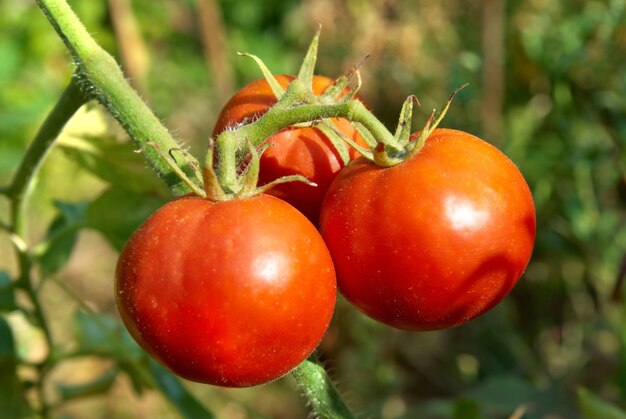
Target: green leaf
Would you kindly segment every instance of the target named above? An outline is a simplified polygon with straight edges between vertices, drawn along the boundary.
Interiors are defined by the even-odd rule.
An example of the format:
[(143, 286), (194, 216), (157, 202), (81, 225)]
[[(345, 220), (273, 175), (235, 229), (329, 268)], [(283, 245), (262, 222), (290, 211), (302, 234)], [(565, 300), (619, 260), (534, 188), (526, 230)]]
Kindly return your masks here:
[(321, 28), (318, 28), (310, 45), (305, 56), (298, 74), (298, 77), (306, 87), (312, 89), (313, 80), (315, 64), (316, 64), (319, 41), (320, 34), (321, 32)]
[(578, 388), (578, 402), (581, 414), (584, 419), (626, 419), (626, 412), (620, 409), (616, 406), (603, 400), (585, 388)]
[(116, 335), (120, 329), (116, 321), (111, 317), (103, 315), (93, 315), (81, 310), (76, 310), (74, 317), (75, 336), (81, 352), (90, 352), (108, 355), (115, 354), (115, 344), (111, 337)]
[(118, 188), (110, 188), (88, 206), (87, 213), (87, 222), (88, 226), (97, 230), (120, 252), (129, 236), (140, 225), (155, 211), (164, 203), (164, 199), (155, 195), (138, 194)]
[(17, 360), (16, 356), (15, 343), (12, 332), (8, 323), (4, 317), (0, 315), (0, 411), (3, 417), (12, 418), (32, 417), (32, 413), (24, 397), (22, 386), (17, 375)]
[(129, 142), (119, 142), (114, 139), (105, 137), (91, 137), (82, 135), (81, 137), (69, 136), (62, 137), (58, 145), (63, 150), (67, 157), (89, 172), (108, 183), (136, 192), (151, 191), (165, 191), (164, 185), (147, 167), (144, 156), (134, 152), (133, 145)]
[(74, 322), (76, 338), (78, 343), (78, 353), (94, 354), (116, 360), (118, 369), (123, 371), (130, 379), (136, 394), (142, 395), (144, 387), (152, 387), (154, 383), (148, 369), (147, 360), (148, 356), (130, 335), (122, 323), (107, 314), (92, 314), (79, 309), (75, 314)]
[(67, 384), (57, 384), (57, 389), (62, 400), (69, 400), (91, 396), (105, 393), (110, 389), (116, 378), (119, 371), (117, 368), (111, 368), (99, 376), (89, 382), (78, 384), (69, 385)]
[(124, 326), (114, 318), (106, 314), (92, 314), (88, 313), (83, 310), (77, 310), (74, 317), (75, 335), (79, 346), (79, 350), (83, 352), (90, 352), (104, 354), (119, 359), (140, 358), (144, 353), (129, 334)]
[(457, 400), (454, 404), (454, 419), (478, 419), (482, 418), (482, 417), (478, 403), (476, 401), (464, 398), (462, 398)]
[(0, 271), (0, 312), (6, 312), (14, 310), (17, 308), (15, 300), (15, 295), (14, 291), (13, 282), (9, 274), (5, 271)]
[(210, 419), (216, 417), (202, 405), (181, 383), (179, 379), (152, 359), (150, 359), (150, 369), (156, 381), (157, 385), (170, 402), (176, 407), (183, 417), (190, 419)]
[(257, 64), (277, 100), (279, 100), (284, 94), (285, 90), (260, 58), (254, 55), (246, 53), (240, 53), (239, 55), (253, 59)]
[(71, 203), (58, 201), (54, 203), (60, 213), (52, 222), (46, 234), (42, 252), (39, 257), (39, 263), (44, 277), (52, 275), (59, 271), (66, 263), (70, 257), (77, 240), (78, 231), (85, 223), (86, 203)]

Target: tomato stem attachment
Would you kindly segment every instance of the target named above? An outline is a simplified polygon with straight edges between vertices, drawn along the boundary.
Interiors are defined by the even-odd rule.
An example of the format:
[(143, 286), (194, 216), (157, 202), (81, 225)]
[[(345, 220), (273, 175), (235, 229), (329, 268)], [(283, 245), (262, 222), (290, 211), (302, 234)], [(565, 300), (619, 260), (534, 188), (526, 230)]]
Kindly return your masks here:
[(404, 102), (394, 138), (394, 143), (390, 143), (380, 140), (372, 150), (371, 154), (364, 154), (365, 157), (382, 167), (388, 167), (396, 165), (410, 159), (420, 152), (428, 138), (442, 121), (450, 106), (452, 101), (458, 92), (468, 85), (466, 83), (453, 91), (444, 105), (441, 111), (434, 109), (429, 115), (422, 129), (416, 134), (411, 135), (411, 123), (414, 104), (420, 104), (418, 98), (412, 95), (408, 97)]
[[(247, 143), (250, 160), (240, 174), (236, 172), (228, 174), (234, 177), (227, 183), (219, 179), (215, 166), (214, 154), (215, 148), (214, 143), (211, 139), (206, 156), (205, 167), (202, 174), (206, 191), (203, 191), (203, 196), (213, 201), (223, 201), (231, 199), (251, 197), (262, 193), (278, 184), (283, 183), (297, 181), (303, 182), (310, 186), (318, 186), (301, 175), (284, 176), (262, 186), (257, 186), (260, 167), (260, 156), (268, 145), (262, 145), (258, 149), (250, 142)], [(219, 164), (223, 164), (222, 160)], [(227, 190), (224, 186), (228, 186)]]

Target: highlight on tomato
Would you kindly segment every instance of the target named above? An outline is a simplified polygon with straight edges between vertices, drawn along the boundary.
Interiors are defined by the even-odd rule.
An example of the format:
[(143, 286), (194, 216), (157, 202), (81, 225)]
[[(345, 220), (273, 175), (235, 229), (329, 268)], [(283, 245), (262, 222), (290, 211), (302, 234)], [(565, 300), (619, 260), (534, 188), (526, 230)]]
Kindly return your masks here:
[(151, 216), (130, 238), (121, 254), (116, 271), (116, 301), (123, 321), (135, 340), (160, 363), (183, 378), (202, 383), (233, 387), (250, 386), (267, 382), (286, 374), (311, 354), (322, 338), (331, 320), (336, 298), (336, 279), (331, 257), (318, 231), (304, 216), (287, 203), (267, 194), (247, 198), (214, 202), (196, 197), (185, 197), (166, 204)]
[[(307, 127), (289, 127), (269, 137), (264, 144), (270, 146), (262, 153), (259, 180), (259, 187), (285, 176), (301, 175), (317, 185), (313, 186), (298, 182), (283, 183), (271, 188), (267, 193), (280, 198), (291, 204), (308, 217), (314, 224), (318, 223), (320, 207), (327, 189), (339, 170), (344, 166), (344, 162), (330, 140), (317, 128)], [(257, 119), (276, 103), (276, 98), (266, 79), (259, 79), (241, 88), (226, 104), (219, 115), (213, 133), (214, 137), (230, 127), (251, 122)], [(332, 122), (337, 130), (360, 145), (366, 144), (351, 124), (343, 118), (333, 118)], [(312, 89), (315, 95), (320, 95), (333, 83), (333, 79), (315, 75), (313, 79)], [(284, 89), (296, 77), (289, 75), (275, 75), (276, 79)], [(349, 160), (358, 157), (358, 153), (350, 147)]]
[(363, 158), (356, 159), (341, 171), (330, 186), (321, 210), (320, 229), (332, 255), (337, 272), (339, 289), (347, 299), (365, 314), (384, 323), (401, 329), (422, 331), (448, 328), (468, 322), (492, 308), (510, 292), (523, 273), (531, 257), (535, 236), (535, 210), (531, 192), (519, 170), (502, 152), (486, 142), (465, 132), (448, 129), (436, 129), (427, 139), (421, 150), (405, 161), (390, 167), (382, 168)]

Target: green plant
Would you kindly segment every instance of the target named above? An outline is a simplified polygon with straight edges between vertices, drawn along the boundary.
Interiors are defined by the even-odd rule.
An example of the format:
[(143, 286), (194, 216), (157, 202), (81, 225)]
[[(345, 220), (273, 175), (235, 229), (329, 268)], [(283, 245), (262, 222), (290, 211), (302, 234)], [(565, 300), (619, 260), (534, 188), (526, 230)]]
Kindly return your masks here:
[[(429, 417), (447, 419), (462, 417), (618, 417), (626, 393), (623, 308), (624, 252), (624, 123), (623, 70), (625, 14), (624, 2), (597, 0), (559, 4), (545, 0), (511, 3), (496, 2), (436, 4), (424, 1), (272, 1), (274, 7), (238, 0), (171, 4), (132, 2), (145, 45), (112, 29), (119, 22), (112, 6), (130, 2), (70, 2), (92, 35), (122, 63), (126, 73), (112, 84), (131, 79), (161, 121), (186, 141), (183, 150), (159, 145), (151, 137), (136, 135), (134, 144), (112, 124), (103, 130), (103, 109), (94, 103), (82, 107), (51, 150), (45, 145), (72, 111), (55, 109), (33, 143), (35, 131), (74, 67), (79, 102), (100, 98), (125, 125), (115, 91), (85, 61), (105, 62), (96, 48), (87, 53), (70, 40), (77, 66), (66, 66), (66, 52), (37, 8), (17, 0), (6, 0), (0, 8), (0, 156), (0, 410), (5, 416), (133, 417), (139, 411), (148, 416), (177, 414), (189, 417), (218, 417), (304, 417), (306, 408), (293, 388), (295, 376), (320, 417), (338, 415), (337, 399), (320, 397), (334, 388), (314, 355), (283, 379), (251, 389), (227, 389), (180, 381), (141, 351), (118, 321), (111, 289), (116, 256), (133, 230), (173, 196), (146, 167), (143, 150), (152, 166), (160, 159), (166, 185), (179, 184), (174, 196), (202, 192), (202, 175), (191, 154), (200, 156), (223, 100), (229, 95), (228, 71), (241, 85), (259, 76), (247, 59), (225, 59), (236, 50), (254, 49), (275, 71), (290, 73), (312, 26), (323, 22), (325, 38), (318, 68), (328, 75), (359, 60), (354, 54), (371, 53), (359, 92), (378, 116), (394, 122), (397, 104), (407, 92), (417, 92), (423, 104), (468, 80), (472, 87), (458, 98), (446, 124), (460, 126), (496, 144), (519, 165), (532, 190), (537, 210), (537, 244), (525, 276), (501, 305), (467, 325), (437, 332), (407, 334), (361, 316), (345, 299), (339, 299), (330, 329), (318, 352), (362, 416), (390, 418)], [(227, 43), (212, 62), (196, 23), (202, 5), (220, 3)], [(134, 54), (152, 57), (142, 71), (125, 60)], [(246, 146), (236, 157), (236, 176), (245, 164)], [(202, 32), (219, 39), (219, 27)], [(103, 66), (109, 76), (120, 75), (116, 68)], [(67, 32), (67, 19), (58, 26)]]

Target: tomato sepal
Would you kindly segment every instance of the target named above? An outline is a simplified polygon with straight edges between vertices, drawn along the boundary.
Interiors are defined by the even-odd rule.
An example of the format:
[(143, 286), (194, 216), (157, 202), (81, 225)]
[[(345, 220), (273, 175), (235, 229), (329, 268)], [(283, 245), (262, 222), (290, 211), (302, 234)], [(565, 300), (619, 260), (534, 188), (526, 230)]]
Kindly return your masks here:
[(217, 202), (233, 199), (243, 199), (253, 197), (261, 194), (275, 186), (282, 183), (293, 182), (302, 182), (310, 186), (317, 187), (316, 183), (312, 182), (302, 175), (297, 175), (283, 176), (262, 186), (258, 186), (258, 182), (260, 169), (260, 155), (271, 145), (265, 144), (257, 149), (252, 143), (248, 141), (248, 149), (250, 156), (250, 160), (243, 170), (241, 174), (235, 176), (235, 178), (226, 186), (221, 182), (218, 175), (215, 170), (214, 151), (214, 142), (210, 141), (206, 156), (205, 167), (203, 171), (203, 178), (205, 190), (204, 197), (212, 201)]

